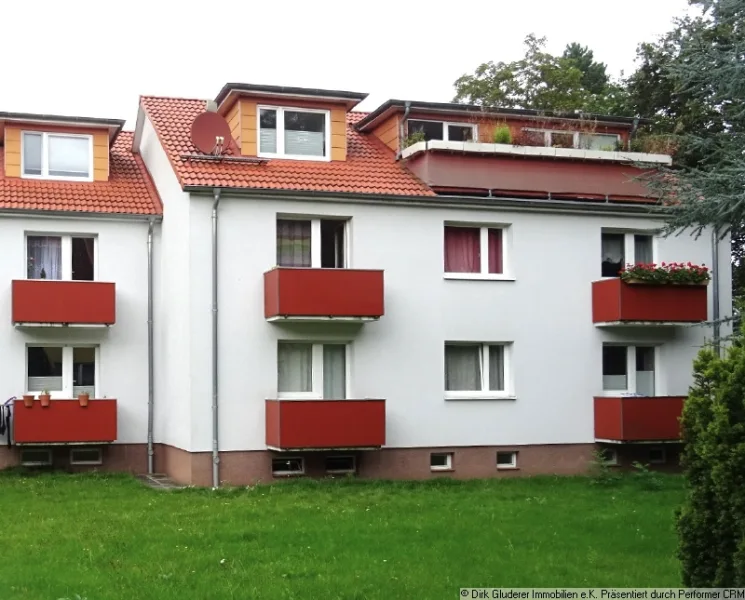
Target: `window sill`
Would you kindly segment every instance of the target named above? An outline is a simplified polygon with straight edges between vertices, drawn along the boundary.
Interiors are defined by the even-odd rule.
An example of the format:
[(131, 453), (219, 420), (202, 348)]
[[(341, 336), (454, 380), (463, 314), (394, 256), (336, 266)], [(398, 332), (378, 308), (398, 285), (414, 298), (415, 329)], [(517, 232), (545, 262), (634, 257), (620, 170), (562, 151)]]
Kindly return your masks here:
[(451, 280), (465, 280), (488, 281), (516, 281), (515, 277), (502, 274), (492, 274), (470, 273), (445, 273), (442, 279)]
[(460, 393), (456, 394), (450, 393), (446, 393), (444, 397), (445, 401), (480, 401), (484, 400), (489, 401), (499, 400), (508, 401), (513, 401), (517, 400), (517, 397), (513, 395), (497, 394), (471, 393)]
[(520, 470), (519, 467), (515, 466), (497, 466), (497, 470), (500, 471), (516, 471)]
[(455, 471), (455, 469), (453, 468), (432, 468), (429, 470), (433, 473), (451, 473)]

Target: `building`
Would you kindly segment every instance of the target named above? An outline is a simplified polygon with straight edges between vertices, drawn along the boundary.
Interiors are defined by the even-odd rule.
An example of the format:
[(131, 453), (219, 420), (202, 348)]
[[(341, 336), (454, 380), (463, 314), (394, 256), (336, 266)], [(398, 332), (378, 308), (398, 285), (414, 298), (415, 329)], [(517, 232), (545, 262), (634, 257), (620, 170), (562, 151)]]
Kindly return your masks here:
[[(7, 290), (0, 295), (0, 310), (15, 315), (21, 286), (32, 286), (23, 257), (36, 234), (95, 232), (99, 280), (115, 283), (116, 321), (98, 329), (48, 328), (6, 322), (9, 358), (0, 379), (6, 397), (36, 389), (29, 351), (38, 340), (85, 344), (97, 350), (95, 395), (86, 409), (70, 401), (78, 416), (106, 396), (116, 399), (116, 443), (83, 447), (106, 468), (153, 469), (189, 485), (248, 484), (289, 475), (355, 472), (362, 477), (400, 478), (505, 476), (520, 473), (582, 473), (599, 447), (617, 462), (676, 463), (680, 434), (677, 421), (691, 378), (691, 362), (712, 331), (701, 323), (730, 311), (729, 240), (713, 245), (711, 237), (662, 237), (655, 199), (638, 177), (646, 169), (671, 162), (667, 155), (628, 152), (638, 123), (632, 119), (567, 115), (392, 100), (368, 114), (352, 110), (366, 95), (347, 91), (227, 84), (212, 101), (142, 96), (134, 134), (119, 133), (114, 144), (139, 170), (143, 204), (117, 207), (129, 215), (110, 229), (87, 214), (74, 221), (40, 211), (17, 219), (13, 206), (0, 219), (4, 239), (15, 240), (15, 260), (2, 262)], [(713, 265), (714, 281), (707, 286), (632, 286), (616, 277), (626, 263), (666, 261)], [(116, 181), (82, 183), (25, 181), (23, 165), (13, 171), (6, 123), (4, 190), (20, 184), (79, 190)], [(38, 425), (58, 407), (27, 409), (15, 402), (15, 427), (64, 429), (59, 421)], [(46, 446), (29, 438), (29, 445), (4, 451), (7, 464)], [(115, 260), (104, 256), (114, 235), (120, 235)], [(101, 300), (92, 300), (84, 315), (97, 312)], [(63, 395), (75, 398), (75, 376)]]

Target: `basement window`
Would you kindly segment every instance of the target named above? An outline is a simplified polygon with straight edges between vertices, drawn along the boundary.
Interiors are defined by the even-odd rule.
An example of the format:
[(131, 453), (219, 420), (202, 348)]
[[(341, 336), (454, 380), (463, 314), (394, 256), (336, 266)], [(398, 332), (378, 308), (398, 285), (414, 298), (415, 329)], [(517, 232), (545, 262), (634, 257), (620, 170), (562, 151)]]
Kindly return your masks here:
[(309, 220), (278, 218), (277, 223), (277, 266), (289, 267), (322, 268), (346, 268), (346, 231), (347, 219), (334, 218), (314, 219)]
[(325, 469), (327, 474), (339, 474), (356, 473), (356, 461), (354, 456), (330, 456), (325, 458)]
[(33, 132), (22, 132), (22, 176), (28, 178), (92, 181), (93, 165), (93, 147), (91, 135), (81, 135)]
[(434, 140), (453, 141), (463, 142), (477, 139), (475, 124), (451, 122), (427, 120), (420, 120), (408, 119), (407, 124), (408, 137), (418, 134), (423, 135), (426, 141)]
[(52, 466), (52, 451), (49, 449), (41, 449), (23, 448), (20, 452), (20, 456), (21, 466)]
[(300, 475), (304, 474), (304, 459), (300, 457), (289, 457), (285, 458), (278, 458), (272, 459), (272, 475), (276, 477), (295, 475)]
[(618, 450), (609, 448), (604, 448), (599, 451), (602, 463), (607, 466), (615, 466), (619, 465), (619, 455)]
[(666, 464), (666, 453), (665, 448), (661, 447), (652, 447), (648, 449), (648, 453), (647, 457), (650, 464)]
[(78, 466), (89, 465), (102, 465), (102, 452), (100, 448), (72, 448), (70, 451), (70, 464)]
[(499, 451), (496, 456), (497, 468), (500, 469), (517, 469), (517, 452), (513, 451)]
[(432, 453), (430, 456), (430, 465), (431, 471), (446, 471), (453, 470), (453, 453)]

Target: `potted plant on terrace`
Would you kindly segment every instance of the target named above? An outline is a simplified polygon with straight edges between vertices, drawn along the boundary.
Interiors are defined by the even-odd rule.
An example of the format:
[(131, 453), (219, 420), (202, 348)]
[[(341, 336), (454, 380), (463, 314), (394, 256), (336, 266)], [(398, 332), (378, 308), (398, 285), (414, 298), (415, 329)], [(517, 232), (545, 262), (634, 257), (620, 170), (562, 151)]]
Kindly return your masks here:
[(34, 399), (34, 395), (32, 394), (24, 394), (23, 397), (24, 406), (27, 408), (32, 408), (33, 406)]
[(675, 285), (707, 285), (711, 279), (709, 269), (704, 265), (697, 265), (690, 263), (668, 263), (662, 262), (661, 264), (651, 263), (647, 264), (641, 263), (626, 266), (619, 274), (622, 281), (628, 284)]
[(81, 407), (86, 407), (88, 406), (89, 398), (89, 393), (87, 392), (82, 392), (78, 394), (78, 400)]
[(49, 406), (51, 397), (48, 390), (45, 389), (40, 393), (39, 398), (42, 407), (47, 407)]

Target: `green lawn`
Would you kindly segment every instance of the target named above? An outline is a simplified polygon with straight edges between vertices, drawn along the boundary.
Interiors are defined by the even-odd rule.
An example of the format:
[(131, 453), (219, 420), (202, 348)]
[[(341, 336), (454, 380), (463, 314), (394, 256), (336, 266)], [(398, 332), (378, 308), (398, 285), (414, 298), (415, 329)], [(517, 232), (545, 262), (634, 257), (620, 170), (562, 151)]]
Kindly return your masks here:
[(683, 498), (683, 479), (665, 475), (661, 490), (651, 491), (630, 478), (612, 487), (594, 485), (587, 478), (544, 478), (457, 482), (442, 480), (418, 483), (342, 481), (294, 481), (248, 489), (155, 491), (126, 476), (0, 474), (0, 599), (31, 599), (213, 599), (243, 598), (346, 600), (411, 598), (424, 599), (456, 599), (459, 587), (505, 587), (680, 586), (673, 513)]

